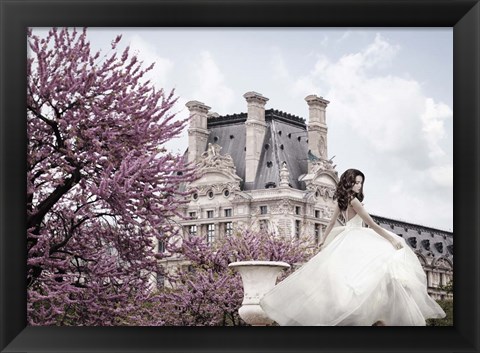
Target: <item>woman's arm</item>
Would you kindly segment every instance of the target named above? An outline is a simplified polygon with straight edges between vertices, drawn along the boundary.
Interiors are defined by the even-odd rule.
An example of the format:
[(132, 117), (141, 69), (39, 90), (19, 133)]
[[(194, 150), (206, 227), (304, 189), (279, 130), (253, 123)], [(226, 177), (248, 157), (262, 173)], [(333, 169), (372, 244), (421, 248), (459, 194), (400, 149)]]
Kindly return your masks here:
[(330, 221), (326, 229), (325, 234), (323, 238), (323, 240), (320, 245), (319, 243), (320, 248), (322, 248), (326, 241), (328, 236), (335, 224), (337, 219), (340, 212), (338, 205), (335, 208), (334, 212)]
[(373, 230), (378, 234), (383, 237), (387, 240), (392, 243), (393, 246), (397, 249), (401, 249), (403, 246), (399, 239), (395, 237), (390, 234), (376, 223), (374, 221), (368, 213), (364, 208), (362, 204), (358, 199), (354, 198), (351, 202), (352, 207), (353, 207), (357, 214), (359, 214), (363, 221)]
[(335, 224), (338, 217), (340, 213), (340, 208), (339, 210), (338, 204), (335, 208), (334, 212), (330, 221), (326, 229), (324, 238), (326, 239), (328, 235), (332, 229)]

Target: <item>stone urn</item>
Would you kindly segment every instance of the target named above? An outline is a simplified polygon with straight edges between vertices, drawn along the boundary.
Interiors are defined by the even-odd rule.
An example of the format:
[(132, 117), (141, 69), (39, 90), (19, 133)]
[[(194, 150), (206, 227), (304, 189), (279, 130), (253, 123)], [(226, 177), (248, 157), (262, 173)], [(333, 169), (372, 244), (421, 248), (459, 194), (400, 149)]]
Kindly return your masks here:
[(275, 286), (277, 278), (281, 271), (290, 267), (290, 265), (284, 262), (264, 261), (243, 261), (231, 263), (228, 265), (239, 272), (242, 279), (244, 291), (244, 298), (241, 306), (239, 310), (239, 316), (248, 324), (254, 326), (265, 326), (273, 323), (273, 320), (269, 319), (259, 304), (262, 297), (271, 289)]

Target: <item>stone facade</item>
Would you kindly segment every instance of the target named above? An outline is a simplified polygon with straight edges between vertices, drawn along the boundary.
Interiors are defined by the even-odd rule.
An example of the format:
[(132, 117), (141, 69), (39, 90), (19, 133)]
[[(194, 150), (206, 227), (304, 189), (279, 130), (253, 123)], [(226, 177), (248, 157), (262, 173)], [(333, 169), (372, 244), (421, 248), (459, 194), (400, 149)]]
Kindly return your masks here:
[[(326, 108), (329, 102), (321, 97), (310, 95), (305, 98), (309, 111), (308, 129), (304, 119), (273, 109), (264, 109), (268, 99), (257, 92), (248, 92), (244, 95), (247, 105), (247, 113), (222, 116), (208, 112), (210, 108), (201, 102), (191, 101), (186, 104), (192, 116), (189, 134), (188, 160), (199, 166), (200, 178), (184, 187), (193, 193), (183, 210), (185, 218), (175, 220), (182, 226), (183, 236), (199, 234), (209, 242), (213, 242), (241, 228), (267, 229), (283, 235), (295, 237), (308, 237), (314, 245), (323, 240), (324, 231), (334, 211), (333, 195), (339, 177), (332, 160), (328, 158)], [(430, 293), (436, 298), (444, 298), (448, 294), (440, 287), (448, 284), (453, 275), (453, 234), (439, 230), (380, 217), (372, 216), (380, 225), (404, 237), (417, 254), (427, 274)], [(170, 266), (177, 266), (181, 259), (170, 259), (165, 262)], [(337, 222), (342, 225), (344, 220), (340, 217)]]
[(453, 233), (433, 228), (372, 215), (372, 218), (382, 227), (395, 233), (403, 237), (414, 251), (419, 259), (427, 275), (428, 291), (433, 298), (438, 299), (450, 299), (453, 297), (451, 293), (447, 293), (445, 288), (453, 279)]

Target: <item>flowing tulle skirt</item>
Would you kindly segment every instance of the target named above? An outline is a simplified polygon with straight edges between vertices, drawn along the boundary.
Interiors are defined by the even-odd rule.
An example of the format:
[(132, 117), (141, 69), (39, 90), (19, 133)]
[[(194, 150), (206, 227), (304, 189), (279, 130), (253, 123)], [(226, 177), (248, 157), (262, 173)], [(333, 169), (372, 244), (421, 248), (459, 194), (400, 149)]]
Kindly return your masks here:
[(326, 247), (300, 268), (278, 284), (263, 297), (260, 304), (269, 317), (282, 326), (369, 326), (380, 319), (390, 326), (425, 326), (425, 318), (442, 318), (446, 315), (439, 305), (428, 295), (426, 275), (417, 257), (401, 237), (404, 247), (398, 251), (390, 243), (371, 229), (348, 225), (333, 229), (329, 239), (334, 238)]

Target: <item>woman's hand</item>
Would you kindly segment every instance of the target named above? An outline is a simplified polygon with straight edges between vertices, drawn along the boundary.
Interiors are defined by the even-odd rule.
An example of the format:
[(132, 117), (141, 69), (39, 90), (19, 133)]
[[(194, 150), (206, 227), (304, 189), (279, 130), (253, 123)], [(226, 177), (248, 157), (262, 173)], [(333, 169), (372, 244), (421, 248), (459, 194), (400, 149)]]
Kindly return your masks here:
[(396, 237), (394, 238), (392, 238), (390, 242), (391, 242), (391, 243), (394, 247), (394, 248), (398, 250), (403, 248), (403, 245), (401, 241)]

